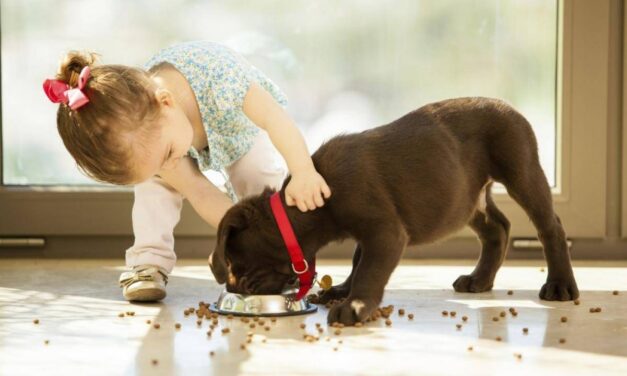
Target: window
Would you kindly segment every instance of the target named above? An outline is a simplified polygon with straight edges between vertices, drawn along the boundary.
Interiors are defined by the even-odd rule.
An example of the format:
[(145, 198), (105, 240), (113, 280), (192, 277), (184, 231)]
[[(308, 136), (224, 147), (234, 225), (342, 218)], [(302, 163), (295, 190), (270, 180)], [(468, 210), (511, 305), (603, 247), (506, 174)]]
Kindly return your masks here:
[(158, 49), (180, 41), (203, 39), (219, 41), (237, 50), (279, 84), (290, 98), (289, 110), (302, 130), (312, 152), (324, 140), (338, 133), (358, 131), (386, 123), (428, 102), (459, 96), (487, 96), (505, 99), (525, 115), (533, 126), (539, 142), (541, 161), (551, 185), (555, 185), (556, 131), (557, 1), (533, 0), (432, 1), (399, 0), (392, 3), (373, 0), (335, 1), (307, 1), (303, 0), (263, 1), (60, 1), (8, 0), (2, 2), (2, 116), (4, 185), (61, 185), (96, 184), (79, 173), (56, 131), (56, 106), (48, 102), (41, 89), (43, 80), (54, 75), (61, 57), (68, 49), (86, 49), (102, 54), (102, 62), (140, 66)]

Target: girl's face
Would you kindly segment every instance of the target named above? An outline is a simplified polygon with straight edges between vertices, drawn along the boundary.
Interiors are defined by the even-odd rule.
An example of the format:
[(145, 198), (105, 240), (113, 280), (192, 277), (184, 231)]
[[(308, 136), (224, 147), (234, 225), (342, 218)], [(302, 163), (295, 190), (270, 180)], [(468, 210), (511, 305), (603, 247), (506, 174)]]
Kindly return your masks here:
[(140, 145), (133, 145), (136, 157), (135, 166), (135, 174), (134, 184), (143, 182), (162, 171), (176, 168), (181, 159), (185, 157), (192, 144), (193, 136), (193, 129), (189, 120), (180, 106), (176, 102), (169, 91), (161, 89), (157, 91), (157, 98), (160, 104), (160, 110), (161, 116), (150, 126), (157, 135), (147, 135)]

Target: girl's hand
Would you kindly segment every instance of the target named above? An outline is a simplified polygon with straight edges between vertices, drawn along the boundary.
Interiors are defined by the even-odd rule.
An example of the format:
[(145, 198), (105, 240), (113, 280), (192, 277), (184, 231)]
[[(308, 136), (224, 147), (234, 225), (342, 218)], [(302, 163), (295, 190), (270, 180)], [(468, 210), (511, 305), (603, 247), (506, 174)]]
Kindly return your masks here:
[(324, 179), (314, 168), (293, 173), (290, 181), (286, 188), (285, 192), (286, 202), (288, 206), (292, 206), (296, 205), (303, 213), (309, 210), (313, 210), (324, 205), (323, 194), (325, 199), (331, 197), (331, 192), (327, 184)]

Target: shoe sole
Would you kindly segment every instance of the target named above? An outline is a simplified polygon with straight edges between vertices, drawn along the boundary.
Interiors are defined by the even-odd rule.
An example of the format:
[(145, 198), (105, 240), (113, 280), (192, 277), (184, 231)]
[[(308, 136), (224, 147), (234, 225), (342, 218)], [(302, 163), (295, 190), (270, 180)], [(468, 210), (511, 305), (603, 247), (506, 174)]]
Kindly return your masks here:
[(165, 290), (159, 289), (153, 289), (147, 288), (149, 289), (142, 289), (129, 293), (125, 295), (126, 300), (131, 301), (137, 301), (146, 302), (155, 301), (159, 301), (165, 298), (166, 294)]

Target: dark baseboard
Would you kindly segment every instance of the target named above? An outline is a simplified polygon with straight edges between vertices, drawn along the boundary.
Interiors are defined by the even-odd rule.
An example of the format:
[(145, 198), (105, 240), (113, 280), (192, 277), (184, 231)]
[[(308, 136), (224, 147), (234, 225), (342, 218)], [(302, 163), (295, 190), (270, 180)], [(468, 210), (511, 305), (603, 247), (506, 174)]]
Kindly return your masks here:
[[(133, 244), (133, 238), (124, 236), (97, 236), (73, 237), (62, 236), (58, 237), (43, 237), (46, 244), (42, 247), (18, 247), (4, 246), (0, 247), (0, 258), (86, 258), (90, 259), (101, 258), (124, 259), (124, 251)], [(469, 238), (452, 238), (448, 240), (433, 244), (408, 247), (403, 258), (414, 259), (478, 259), (480, 247), (478, 240)], [(627, 239), (618, 240), (598, 239), (573, 239), (571, 250), (572, 258), (576, 260), (627, 260)], [(215, 244), (215, 237), (211, 236), (203, 237), (189, 237), (181, 236), (176, 239), (175, 246), (178, 258), (207, 258)], [(341, 243), (333, 243), (323, 248), (318, 254), (319, 258), (342, 259), (351, 258), (354, 247), (354, 241), (346, 241)], [(543, 259), (541, 248), (517, 248), (510, 245), (507, 259)]]

